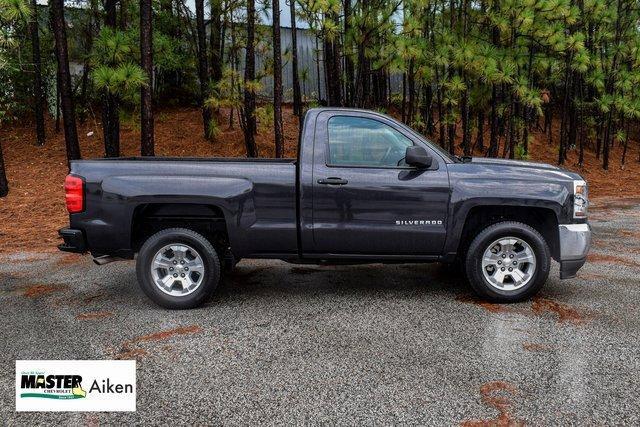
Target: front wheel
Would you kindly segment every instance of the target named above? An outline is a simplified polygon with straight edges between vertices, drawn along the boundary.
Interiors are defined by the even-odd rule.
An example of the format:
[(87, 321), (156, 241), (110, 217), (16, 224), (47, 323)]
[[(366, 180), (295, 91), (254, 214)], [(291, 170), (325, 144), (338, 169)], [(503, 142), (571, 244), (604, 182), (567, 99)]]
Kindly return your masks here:
[(139, 252), (136, 267), (138, 281), (143, 292), (151, 299), (160, 306), (171, 309), (185, 309), (197, 307), (207, 300), (217, 287), (220, 280), (221, 269), (220, 262), (217, 252), (208, 240), (200, 234), (188, 229), (180, 228), (173, 228), (160, 231), (149, 238), (143, 245)]
[(478, 234), (472, 242), (468, 249), (465, 263), (466, 271), (472, 288), (481, 296), (497, 302), (515, 302), (525, 300), (538, 292), (546, 281), (550, 268), (550, 251), (548, 245), (541, 234), (530, 226), (518, 222), (506, 221), (491, 225)]

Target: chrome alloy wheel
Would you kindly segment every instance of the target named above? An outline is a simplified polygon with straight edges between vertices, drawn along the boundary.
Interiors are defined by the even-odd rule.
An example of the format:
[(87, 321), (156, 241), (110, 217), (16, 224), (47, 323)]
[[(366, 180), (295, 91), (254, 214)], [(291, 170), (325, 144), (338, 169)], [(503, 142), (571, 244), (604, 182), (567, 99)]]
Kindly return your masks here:
[(482, 270), (484, 277), (491, 286), (502, 291), (513, 291), (524, 287), (532, 278), (536, 270), (536, 257), (530, 245), (522, 239), (510, 236), (500, 238), (491, 243), (484, 252), (482, 260)]
[(204, 276), (204, 265), (203, 260), (199, 253), (192, 247), (183, 243), (167, 245), (160, 249), (154, 256), (150, 270), (153, 282), (161, 291), (169, 295), (178, 297), (188, 295), (192, 293), (202, 284)]

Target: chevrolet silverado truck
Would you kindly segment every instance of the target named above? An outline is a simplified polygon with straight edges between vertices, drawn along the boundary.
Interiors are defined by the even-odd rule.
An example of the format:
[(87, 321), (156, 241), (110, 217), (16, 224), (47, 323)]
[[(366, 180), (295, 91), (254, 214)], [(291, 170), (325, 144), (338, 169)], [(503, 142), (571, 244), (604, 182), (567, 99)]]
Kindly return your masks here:
[(299, 140), (298, 159), (186, 158), (140, 157), (73, 161), (64, 186), (71, 227), (60, 230), (62, 251), (92, 254), (98, 265), (118, 259), (136, 259), (137, 279), (144, 293), (161, 306), (177, 309), (197, 307), (216, 290), (223, 273), (242, 258), (266, 258), (312, 264), (444, 262), (458, 267), (481, 297), (498, 302), (521, 301), (538, 292), (548, 277), (552, 258), (559, 262), (560, 279), (572, 278), (585, 262), (592, 235), (587, 219), (588, 198), (586, 181), (577, 174), (550, 165), (510, 160), (453, 156), (403, 124), (379, 113), (352, 109), (322, 108), (308, 110)]

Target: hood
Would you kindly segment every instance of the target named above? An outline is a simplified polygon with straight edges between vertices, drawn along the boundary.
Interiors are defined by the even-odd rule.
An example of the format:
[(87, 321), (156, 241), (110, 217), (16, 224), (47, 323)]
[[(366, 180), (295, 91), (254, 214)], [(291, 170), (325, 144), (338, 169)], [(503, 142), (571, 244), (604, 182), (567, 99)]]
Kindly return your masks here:
[(579, 174), (553, 165), (542, 163), (517, 160), (511, 160), (495, 158), (472, 157), (470, 161), (468, 159), (464, 162), (452, 164), (453, 170), (464, 171), (465, 173), (480, 174), (488, 173), (493, 174), (505, 174), (510, 173), (520, 177), (528, 175), (533, 179), (535, 177), (545, 177), (545, 179), (553, 179), (568, 180), (583, 179)]
[(526, 161), (516, 160), (512, 160), (495, 158), (473, 157), (470, 163), (477, 164), (482, 164), (502, 166), (522, 167), (539, 169), (559, 171), (563, 170), (562, 168), (552, 165), (544, 163)]

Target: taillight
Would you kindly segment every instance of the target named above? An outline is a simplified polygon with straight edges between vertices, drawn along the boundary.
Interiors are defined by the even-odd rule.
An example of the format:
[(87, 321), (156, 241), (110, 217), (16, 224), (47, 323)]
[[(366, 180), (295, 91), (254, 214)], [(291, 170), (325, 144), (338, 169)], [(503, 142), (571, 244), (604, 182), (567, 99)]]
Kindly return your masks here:
[(66, 206), (69, 213), (78, 213), (84, 211), (84, 183), (83, 179), (72, 175), (68, 175), (65, 180), (65, 185), (64, 183)]

